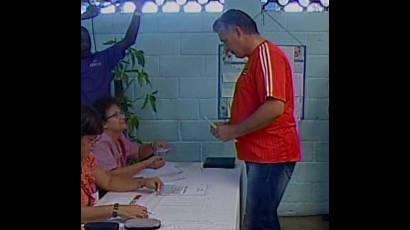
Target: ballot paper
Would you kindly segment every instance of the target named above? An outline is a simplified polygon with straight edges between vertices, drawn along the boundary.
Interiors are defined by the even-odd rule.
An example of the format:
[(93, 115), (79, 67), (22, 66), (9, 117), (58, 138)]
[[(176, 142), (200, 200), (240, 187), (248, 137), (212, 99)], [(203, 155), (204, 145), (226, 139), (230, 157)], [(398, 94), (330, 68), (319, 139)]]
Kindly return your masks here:
[(172, 195), (184, 195), (188, 196), (193, 195), (193, 196), (202, 195), (202, 196), (206, 194), (207, 186), (207, 185), (200, 184), (202, 185), (185, 184), (187, 185), (179, 184), (165, 184), (163, 188), (159, 193), (159, 195), (165, 196)]

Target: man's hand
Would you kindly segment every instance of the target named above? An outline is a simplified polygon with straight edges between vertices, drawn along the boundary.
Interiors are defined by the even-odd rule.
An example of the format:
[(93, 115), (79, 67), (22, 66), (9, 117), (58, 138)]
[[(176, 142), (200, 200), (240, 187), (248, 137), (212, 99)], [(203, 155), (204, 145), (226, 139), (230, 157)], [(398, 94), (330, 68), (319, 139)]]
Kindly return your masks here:
[(227, 123), (223, 122), (217, 122), (216, 124), (215, 122), (216, 128), (212, 128), (214, 127), (210, 126), (210, 131), (214, 137), (215, 137), (223, 141), (228, 141), (234, 139), (238, 136), (237, 132), (236, 127), (235, 125), (231, 125)]
[(88, 6), (86, 10), (86, 12), (92, 13), (96, 14), (94, 13), (98, 14), (99, 10), (99, 8), (95, 5), (92, 4), (88, 5)]
[(99, 13), (99, 9), (96, 5), (90, 4), (86, 9), (85, 13), (82, 14), (81, 17), (82, 20), (96, 17)]
[(139, 29), (140, 25), (140, 19), (142, 7), (142, 0), (134, 0), (134, 5), (135, 3), (136, 7), (130, 23), (127, 30), (126, 34), (122, 40), (116, 44), (119, 48), (125, 51), (127, 49), (135, 43)]
[(142, 12), (142, 8), (143, 6), (144, 0), (134, 0), (135, 7), (136, 5), (135, 11), (140, 12)]

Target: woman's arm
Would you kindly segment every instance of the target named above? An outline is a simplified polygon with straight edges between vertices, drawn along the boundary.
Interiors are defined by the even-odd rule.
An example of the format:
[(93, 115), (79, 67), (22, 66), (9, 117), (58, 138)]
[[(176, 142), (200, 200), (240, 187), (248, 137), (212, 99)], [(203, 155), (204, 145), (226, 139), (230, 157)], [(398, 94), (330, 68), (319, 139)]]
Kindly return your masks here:
[[(105, 206), (86, 207), (82, 206), (81, 209), (81, 221), (82, 223), (86, 223), (91, 221), (106, 220), (112, 217), (114, 209), (114, 205), (103, 205)], [(119, 205), (118, 208), (117, 215), (126, 218), (136, 218), (134, 217), (143, 218), (147, 218), (148, 216), (147, 208), (139, 205)]]
[(159, 178), (136, 178), (128, 177), (121, 175), (110, 174), (99, 167), (97, 165), (92, 171), (92, 173), (96, 179), (96, 184), (103, 189), (107, 191), (122, 192), (130, 191), (134, 191), (139, 188), (146, 187), (154, 189), (158, 191), (162, 188), (163, 184)]

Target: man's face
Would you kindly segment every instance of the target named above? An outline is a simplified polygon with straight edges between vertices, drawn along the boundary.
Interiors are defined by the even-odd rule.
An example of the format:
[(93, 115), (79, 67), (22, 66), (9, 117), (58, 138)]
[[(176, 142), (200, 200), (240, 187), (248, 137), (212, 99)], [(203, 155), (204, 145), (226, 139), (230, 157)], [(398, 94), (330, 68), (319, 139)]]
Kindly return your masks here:
[(224, 45), (225, 49), (225, 53), (228, 55), (231, 53), (235, 55), (236, 57), (241, 58), (245, 57), (245, 55), (242, 50), (241, 47), (241, 42), (239, 34), (237, 30), (231, 30), (233, 31), (222, 32), (218, 33), (219, 38)]
[(91, 46), (90, 42), (91, 44), (89, 33), (83, 30), (81, 32), (81, 52), (82, 56), (88, 54), (90, 51)]

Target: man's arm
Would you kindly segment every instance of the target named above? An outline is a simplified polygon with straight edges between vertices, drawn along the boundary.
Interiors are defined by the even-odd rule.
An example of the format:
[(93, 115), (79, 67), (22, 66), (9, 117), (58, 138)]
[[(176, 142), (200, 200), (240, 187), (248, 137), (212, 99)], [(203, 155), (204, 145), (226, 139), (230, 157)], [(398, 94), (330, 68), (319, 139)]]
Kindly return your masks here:
[(129, 26), (126, 33), (125, 37), (119, 42), (116, 44), (124, 50), (128, 48), (135, 43), (139, 29), (140, 25), (140, 17), (142, 10), (142, 6), (143, 0), (135, 0), (134, 3), (136, 7), (132, 18)]
[(242, 122), (234, 125), (217, 123), (217, 127), (215, 129), (211, 127), (211, 131), (214, 136), (219, 139), (225, 141), (231, 140), (237, 137), (245, 135), (263, 128), (271, 124), (275, 121), (276, 118), (283, 114), (285, 105), (283, 101), (274, 99), (268, 99), (265, 103), (260, 106), (249, 118)]

